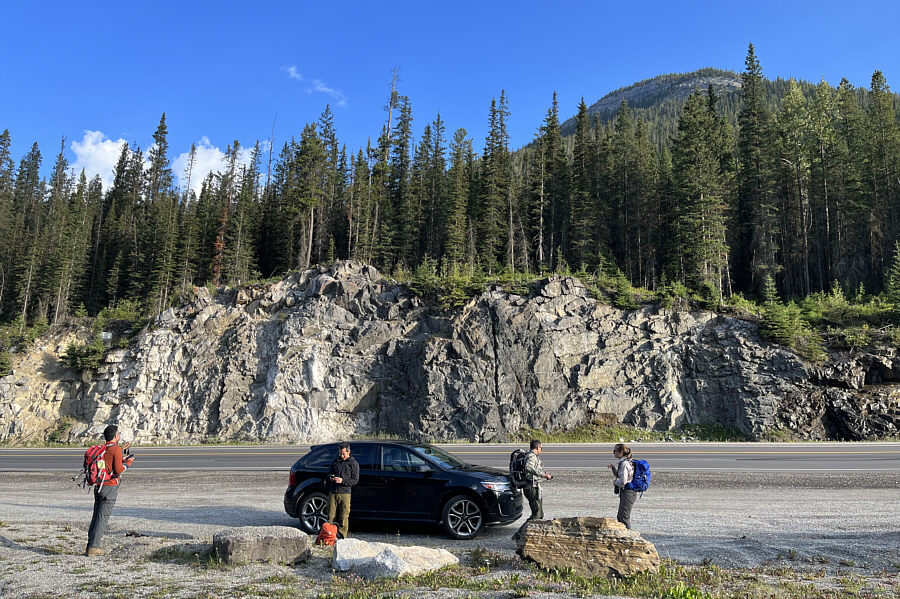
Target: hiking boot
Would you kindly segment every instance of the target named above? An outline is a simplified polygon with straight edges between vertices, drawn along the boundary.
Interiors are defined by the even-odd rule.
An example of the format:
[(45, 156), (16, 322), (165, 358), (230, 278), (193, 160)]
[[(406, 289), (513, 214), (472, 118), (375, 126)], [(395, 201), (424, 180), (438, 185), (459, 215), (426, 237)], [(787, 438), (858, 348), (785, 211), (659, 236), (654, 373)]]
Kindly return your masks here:
[(94, 547), (86, 549), (85, 556), (90, 557), (98, 557), (104, 555), (105, 552), (103, 548), (97, 547)]

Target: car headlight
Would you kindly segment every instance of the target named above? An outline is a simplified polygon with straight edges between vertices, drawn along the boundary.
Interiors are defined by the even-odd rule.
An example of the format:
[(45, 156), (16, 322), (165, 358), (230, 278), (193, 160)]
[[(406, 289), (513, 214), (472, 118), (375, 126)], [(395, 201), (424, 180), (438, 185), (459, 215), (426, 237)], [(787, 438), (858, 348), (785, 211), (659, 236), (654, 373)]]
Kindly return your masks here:
[(482, 481), (481, 484), (489, 490), (493, 491), (498, 494), (506, 492), (510, 490), (510, 483), (507, 481)]

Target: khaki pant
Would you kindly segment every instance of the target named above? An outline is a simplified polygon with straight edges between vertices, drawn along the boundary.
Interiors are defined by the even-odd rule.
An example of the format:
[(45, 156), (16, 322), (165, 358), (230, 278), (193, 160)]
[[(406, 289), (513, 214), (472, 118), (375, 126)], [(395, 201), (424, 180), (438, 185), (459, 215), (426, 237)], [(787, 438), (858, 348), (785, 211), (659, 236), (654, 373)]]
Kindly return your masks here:
[(328, 510), (327, 517), (329, 522), (337, 522), (339, 532), (342, 537), (347, 538), (349, 533), (349, 528), (348, 523), (351, 504), (351, 494), (329, 493), (328, 500)]

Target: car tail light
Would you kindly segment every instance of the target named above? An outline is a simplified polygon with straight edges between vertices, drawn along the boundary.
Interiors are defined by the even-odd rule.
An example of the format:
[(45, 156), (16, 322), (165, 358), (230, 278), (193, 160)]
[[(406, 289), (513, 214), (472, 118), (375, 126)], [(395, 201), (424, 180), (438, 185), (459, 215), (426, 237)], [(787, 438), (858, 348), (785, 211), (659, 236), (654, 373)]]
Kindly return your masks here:
[(297, 477), (296, 473), (292, 470), (291, 469), (289, 476), (289, 486), (292, 487), (296, 486), (297, 482)]

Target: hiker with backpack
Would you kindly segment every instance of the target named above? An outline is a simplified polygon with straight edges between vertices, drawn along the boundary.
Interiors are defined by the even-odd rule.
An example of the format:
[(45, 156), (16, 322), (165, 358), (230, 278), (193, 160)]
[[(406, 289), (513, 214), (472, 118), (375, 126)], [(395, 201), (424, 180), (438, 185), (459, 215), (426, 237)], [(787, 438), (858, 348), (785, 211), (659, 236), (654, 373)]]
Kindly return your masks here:
[[(96, 448), (90, 448), (88, 452), (99, 454), (93, 462), (94, 469), (99, 468), (99, 472), (92, 473), (91, 464), (87, 464), (88, 456), (86, 452), (85, 470), (90, 474), (87, 482), (93, 486), (94, 492), (94, 503), (92, 519), (89, 527), (87, 548), (84, 554), (89, 557), (103, 556), (104, 550), (100, 545), (108, 524), (109, 519), (116, 501), (120, 477), (133, 462), (134, 457), (130, 455), (126, 457), (123, 453), (123, 447), (119, 445), (121, 435), (116, 425), (109, 425), (104, 429), (105, 449), (101, 449), (102, 453), (90, 451)], [(125, 444), (124, 450), (128, 448), (130, 444)]]
[(542, 479), (550, 480), (553, 478), (551, 474), (544, 471), (540, 456), (542, 452), (542, 446), (541, 441), (534, 439), (530, 443), (530, 449), (525, 460), (524, 470), (525, 468), (526, 485), (523, 489), (523, 493), (528, 501), (531, 511), (531, 515), (527, 520), (543, 520), (541, 484)]
[(615, 464), (608, 464), (615, 478), (614, 485), (614, 493), (619, 495), (619, 506), (616, 520), (626, 525), (626, 528), (631, 529), (630, 518), (632, 508), (637, 497), (637, 492), (629, 486), (634, 477), (635, 467), (631, 459), (632, 450), (622, 443), (614, 445), (613, 454), (619, 461)]

